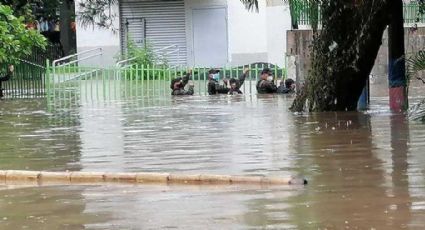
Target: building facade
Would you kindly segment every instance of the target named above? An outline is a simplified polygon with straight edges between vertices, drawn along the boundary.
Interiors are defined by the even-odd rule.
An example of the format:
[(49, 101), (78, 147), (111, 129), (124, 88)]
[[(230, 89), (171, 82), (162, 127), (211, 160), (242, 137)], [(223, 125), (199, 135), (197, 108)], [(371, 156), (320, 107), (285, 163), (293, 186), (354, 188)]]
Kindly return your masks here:
[(260, 62), (267, 62), (280, 66), (284, 66), (286, 47), (286, 30), (289, 30), (291, 26), (289, 8), (280, 0), (259, 0), (259, 11), (247, 11), (240, 0), (120, 0), (118, 5), (114, 6), (114, 10), (118, 16), (114, 21), (114, 25), (119, 28), (118, 32), (94, 28), (77, 28), (77, 44), (78, 52), (93, 48), (102, 47), (105, 53), (102, 62), (111, 64), (115, 62), (115, 57), (126, 50), (127, 42), (131, 39), (136, 45), (141, 45), (146, 42), (151, 45), (156, 52), (162, 55), (172, 64), (176, 64), (201, 67), (220, 66), (234, 66)]

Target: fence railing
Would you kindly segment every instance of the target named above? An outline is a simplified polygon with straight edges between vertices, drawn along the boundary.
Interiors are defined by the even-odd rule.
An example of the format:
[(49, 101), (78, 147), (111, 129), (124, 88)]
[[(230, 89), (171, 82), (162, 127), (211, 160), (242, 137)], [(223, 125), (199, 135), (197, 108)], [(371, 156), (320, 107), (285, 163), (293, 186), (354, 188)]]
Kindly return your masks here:
[[(81, 67), (74, 65), (69, 65), (65, 66), (48, 67), (48, 94), (51, 99), (63, 100), (80, 101), (115, 100), (129, 97), (146, 96), (154, 95), (157, 96), (171, 96), (171, 91), (170, 84), (173, 78), (184, 76), (187, 72), (188, 68), (145, 65), (131, 65), (124, 68), (120, 67), (99, 68)], [(246, 94), (256, 94), (255, 84), (259, 79), (260, 73), (263, 68), (268, 67), (273, 71), (277, 81), (284, 78), (285, 70), (274, 65), (262, 64), (250, 66), (250, 71), (241, 90)], [(195, 95), (207, 95), (208, 72), (210, 68), (193, 68), (191, 80), (195, 87)], [(222, 77), (231, 78), (237, 78), (243, 73), (244, 66), (238, 67), (220, 68)]]
[[(299, 25), (309, 26), (311, 23), (311, 12), (310, 7), (312, 6), (309, 0), (293, 0), (290, 5), (291, 15), (292, 24)], [(404, 3), (403, 9), (404, 15), (404, 23), (407, 24), (421, 23), (425, 23), (425, 15), (419, 15), (419, 5), (416, 3)], [(319, 9), (319, 19), (318, 23), (321, 24), (321, 15)]]
[(46, 60), (54, 60), (63, 57), (63, 51), (61, 45), (56, 43), (54, 44), (49, 42), (45, 48), (45, 49), (38, 48), (34, 48), (32, 51), (31, 55), (25, 57), (26, 61), (40, 65), (44, 67), (46, 66)]
[[(63, 54), (62, 47), (58, 44), (48, 43), (45, 49), (36, 48), (32, 51), (31, 55), (25, 57), (25, 60), (21, 59), (18, 64), (15, 64), (15, 72), (13, 76), (10, 80), (1, 83), (1, 88), (4, 89), (4, 97), (26, 97), (43, 96), (45, 93), (45, 86), (46, 60), (50, 59), (55, 59), (60, 58)], [(0, 72), (5, 73), (7, 69), (7, 64), (3, 64), (5, 65), (0, 65)]]
[[(1, 82), (1, 87), (4, 91), (4, 97), (34, 97), (43, 96), (45, 93), (45, 77), (46, 69), (45, 67), (25, 60), (21, 60), (15, 67), (14, 75), (7, 81)], [(7, 69), (7, 65), (3, 65), (0, 72), (6, 73)]]
[(167, 64), (168, 60), (172, 61), (171, 62), (170, 64), (172, 64), (175, 66), (181, 65), (182, 64), (180, 48), (179, 49), (178, 45), (169, 45), (171, 46), (166, 46), (162, 48), (155, 51), (156, 55), (157, 53), (158, 58), (161, 63), (156, 63), (159, 64)]
[(403, 10), (404, 14), (404, 23), (408, 24), (421, 23), (425, 23), (425, 15), (421, 15), (421, 16), (418, 15), (419, 11), (419, 5), (416, 3), (410, 3), (408, 4), (404, 4)]
[[(311, 7), (314, 7), (309, 0), (292, 0), (290, 5), (290, 9), (292, 24), (293, 26), (304, 25), (310, 25), (312, 22)], [(318, 13), (318, 24), (322, 23), (321, 22), (321, 17), (320, 8), (319, 6)]]

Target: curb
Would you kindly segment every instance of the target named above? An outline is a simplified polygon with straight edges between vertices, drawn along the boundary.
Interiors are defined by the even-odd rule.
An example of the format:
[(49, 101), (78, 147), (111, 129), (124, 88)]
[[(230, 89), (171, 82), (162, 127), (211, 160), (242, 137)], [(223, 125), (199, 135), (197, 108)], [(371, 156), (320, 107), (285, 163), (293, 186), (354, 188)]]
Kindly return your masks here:
[(132, 173), (118, 173), (96, 172), (82, 172), (78, 171), (74, 172), (56, 172), (34, 171), (8, 170), (0, 170), (0, 184), (47, 184), (51, 183), (60, 184), (83, 184), (91, 183), (95, 184), (102, 183), (119, 183), (136, 184), (159, 183), (182, 184), (247, 184), (270, 185), (305, 185), (308, 183), (306, 179), (289, 177), (291, 178), (256, 176), (241, 176), (219, 175), (200, 174), (190, 175), (181, 174), (159, 173), (144, 172)]

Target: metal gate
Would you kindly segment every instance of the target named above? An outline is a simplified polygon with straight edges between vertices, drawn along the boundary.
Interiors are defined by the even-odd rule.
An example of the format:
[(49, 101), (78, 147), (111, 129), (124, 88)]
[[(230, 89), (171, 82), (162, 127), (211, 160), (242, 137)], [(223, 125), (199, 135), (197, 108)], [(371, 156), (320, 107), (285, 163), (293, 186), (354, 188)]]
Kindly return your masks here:
[[(21, 98), (36, 97), (40, 97), (44, 96), (45, 90), (45, 77), (46, 67), (24, 60), (20, 60), (15, 66), (15, 70), (13, 76), (7, 81), (0, 82), (0, 87), (4, 94), (4, 97), (16, 97)], [(8, 66), (3, 64), (0, 68), (0, 73), (6, 73)]]

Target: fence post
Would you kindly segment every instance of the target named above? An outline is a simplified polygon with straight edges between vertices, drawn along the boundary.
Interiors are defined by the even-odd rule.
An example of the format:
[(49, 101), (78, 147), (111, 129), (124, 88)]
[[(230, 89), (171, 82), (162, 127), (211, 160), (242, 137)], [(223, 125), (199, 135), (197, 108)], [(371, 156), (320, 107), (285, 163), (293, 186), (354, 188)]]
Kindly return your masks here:
[(136, 96), (137, 98), (138, 92), (138, 86), (139, 70), (139, 66), (137, 63), (135, 66), (135, 84)]
[(44, 87), (45, 87), (48, 99), (50, 98), (51, 89), (50, 74), (50, 62), (48, 58), (46, 61), (46, 71), (44, 83)]
[(145, 81), (144, 77), (145, 79), (145, 73), (144, 75), (145, 70), (145, 66), (143, 63), (141, 66), (141, 83), (142, 87), (141, 85), (142, 93), (141, 91), (142, 95), (143, 96), (144, 96), (145, 88)]

